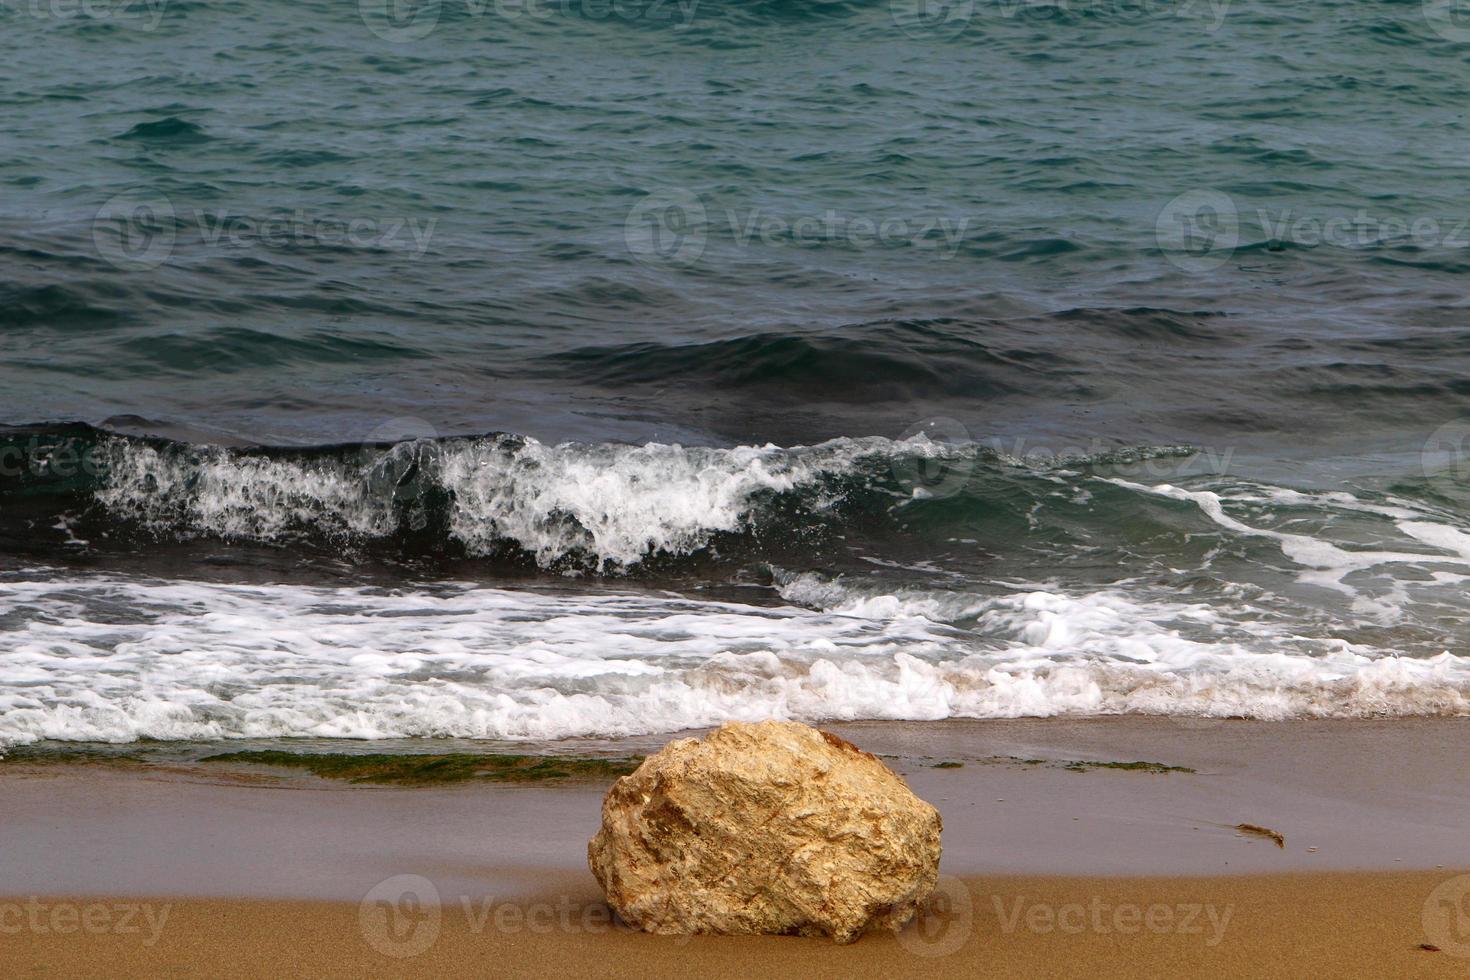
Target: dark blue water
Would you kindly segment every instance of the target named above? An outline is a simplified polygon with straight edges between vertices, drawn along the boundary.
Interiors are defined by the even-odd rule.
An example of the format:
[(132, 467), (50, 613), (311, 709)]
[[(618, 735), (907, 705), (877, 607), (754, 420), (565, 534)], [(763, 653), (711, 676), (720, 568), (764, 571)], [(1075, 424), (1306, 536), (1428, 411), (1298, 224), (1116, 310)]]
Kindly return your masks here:
[(1470, 397), (1463, 290), (1470, 222), (1464, 195), (1466, 45), (1442, 37), (1420, 3), (974, 3), (933, 24), (905, 0), (576, 4), (450, 0), (404, 5), (398, 21), (364, 3), (122, 1), (85, 8), (59, 0), (13, 0), (5, 9), (0, 310), (5, 325), (4, 420), (19, 423), (142, 417), (141, 429), (195, 426), (262, 443), (360, 441), (391, 417), (419, 418), (443, 434), (507, 429), (546, 439), (795, 443), (842, 435), (896, 435), (930, 415), (952, 416), (977, 437), (1029, 435), (1054, 448), (1097, 436), (1124, 443), (1234, 443), (1269, 454), (1326, 442), (1335, 455), (1392, 449), (1464, 414)]
[[(535, 736), (656, 730), (741, 715), (933, 717), (1105, 710), (1257, 715), (1455, 713), (1467, 709), (1464, 581), (1470, 562), (1469, 206), (1465, 197), (1470, 28), (1444, 3), (1094, 2), (859, 0), (382, 3), (8, 0), (0, 6), (0, 343), (0, 553), (9, 584), (9, 738), (310, 734)], [(387, 600), (309, 591), (337, 587), (439, 596), (447, 581), (477, 584), (487, 613), (394, 634), (376, 654), (390, 687), (342, 694), (337, 660), (271, 624), (285, 609), (370, 647), (353, 611)], [(623, 593), (732, 605), (634, 612), (627, 664), (583, 673)], [(246, 636), (219, 678), (160, 668), (220, 640), (178, 629), (220, 615)], [(542, 594), (588, 604), (560, 646), (503, 641), (507, 622), (543, 622)], [(803, 609), (814, 618), (761, 646), (769, 609)], [(467, 718), (415, 699), (510, 698)], [(401, 660), (433, 641), (455, 647), (445, 664)], [(364, 696), (382, 714), (344, 721)]]

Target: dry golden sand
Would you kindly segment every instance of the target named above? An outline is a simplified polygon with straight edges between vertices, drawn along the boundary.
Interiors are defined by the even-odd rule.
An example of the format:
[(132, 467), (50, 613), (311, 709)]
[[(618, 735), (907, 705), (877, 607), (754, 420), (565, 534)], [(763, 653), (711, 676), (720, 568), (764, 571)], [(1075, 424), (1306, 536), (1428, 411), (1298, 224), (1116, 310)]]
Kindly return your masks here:
[[(609, 925), (592, 892), (472, 907), (402, 910), (396, 934), (384, 909), (345, 903), (203, 900), (150, 900), (155, 921), (169, 907), (154, 945), (141, 914), (138, 933), (93, 935), (26, 930), (0, 937), (0, 960), (11, 977), (360, 977), (364, 976), (851, 977), (945, 976), (966, 977), (1464, 977), (1470, 974), (1470, 917), (1461, 923), (1460, 945), (1425, 951), (1425, 904), (1451, 873), (1325, 873), (1302, 875), (1154, 879), (988, 878), (964, 882), (970, 903), (912, 925), (898, 936), (872, 933), (851, 946), (788, 937), (697, 937), (687, 940), (631, 933)], [(61, 901), (44, 900), (37, 913), (44, 926)], [(72, 902), (79, 909), (100, 900)]]

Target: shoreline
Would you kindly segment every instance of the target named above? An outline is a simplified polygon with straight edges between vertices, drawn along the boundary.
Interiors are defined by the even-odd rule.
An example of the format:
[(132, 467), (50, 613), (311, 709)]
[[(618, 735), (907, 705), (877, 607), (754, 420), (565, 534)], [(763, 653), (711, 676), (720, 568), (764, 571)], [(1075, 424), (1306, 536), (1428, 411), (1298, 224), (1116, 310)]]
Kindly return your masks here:
[[(1280, 722), (1115, 717), (967, 721), (834, 723), (823, 726), (882, 758), (944, 816), (944, 872), (958, 874), (1145, 876), (1368, 870), (1438, 870), (1470, 862), (1464, 843), (1464, 814), (1470, 811), (1470, 719)], [(482, 778), (419, 786), (359, 784), (290, 768), (201, 760), (238, 747), (213, 745), (201, 753), (163, 745), (157, 758), (98, 764), (14, 758), (1, 762), (0, 892), (192, 894), (204, 897), (354, 899), (366, 883), (345, 869), (420, 861), (426, 853), (449, 867), (470, 856), (494, 865), (505, 855), (552, 870), (584, 869), (584, 845), (596, 829), (610, 760), (627, 760), (655, 750), (678, 735), (537, 745), (535, 758), (561, 760), (557, 766), (528, 766), (526, 772), (558, 771), (574, 777), (506, 783)], [(145, 868), (106, 852), (109, 839), (122, 839), (158, 857)], [(433, 841), (413, 846), (400, 829), (434, 826)], [(1241, 823), (1281, 833), (1284, 846), (1236, 829)], [(294, 871), (256, 872), (244, 858), (253, 855), (265, 869), (284, 862)], [(77, 841), (97, 841), (85, 861), (71, 859)], [(383, 745), (331, 747), (363, 758)], [(496, 826), (496, 841), (484, 838), (486, 823)], [(320, 741), (292, 752), (323, 751)]]

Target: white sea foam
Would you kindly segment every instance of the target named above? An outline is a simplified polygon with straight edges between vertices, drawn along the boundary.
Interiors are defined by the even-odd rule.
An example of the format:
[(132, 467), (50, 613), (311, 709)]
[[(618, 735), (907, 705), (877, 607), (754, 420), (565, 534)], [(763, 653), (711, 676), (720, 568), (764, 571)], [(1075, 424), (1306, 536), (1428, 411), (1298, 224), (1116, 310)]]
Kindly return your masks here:
[[(974, 538), (947, 538), (942, 556), (861, 555), (863, 574), (774, 573), (777, 606), (699, 600), (634, 590), (553, 593), (449, 583), (390, 590), (350, 586), (234, 585), (36, 570), (0, 575), (0, 746), (42, 739), (449, 736), (512, 739), (669, 732), (735, 718), (924, 719), (1125, 712), (1270, 718), (1470, 714), (1470, 660), (1453, 638), (1469, 627), (1462, 587), (1470, 577), (1470, 530), (1435, 508), (1393, 497), (1293, 490), (1222, 480), (1195, 489), (1048, 471), (1066, 508), (1138, 506), (1181, 510), (1217, 541), (1179, 570), (1172, 555), (1126, 539), (1128, 579), (1108, 580), (1091, 552), (1082, 570), (1045, 542), (1052, 496), (1037, 504), (1017, 545), (1023, 561), (996, 560), (994, 580), (975, 579)], [(99, 500), (112, 511), (144, 522), (249, 540), (284, 540), (303, 525), (367, 537), (390, 534), (400, 521), (405, 472), (426, 472), (447, 503), (446, 530), (475, 555), (511, 540), (548, 567), (575, 553), (606, 569), (628, 568), (654, 553), (687, 553), (747, 524), (765, 496), (801, 490), (804, 507), (823, 508), (828, 481), (864, 467), (893, 491), (893, 508), (915, 506), (885, 468), (893, 458), (970, 453), (921, 440), (843, 439), (810, 447), (551, 446), (509, 438), (416, 443), (306, 462), (197, 449), (183, 455), (121, 440)]]
[(1385, 550), (1375, 547), (1349, 549), (1320, 536), (1254, 527), (1226, 513), (1226, 498), (1212, 490), (1190, 490), (1166, 484), (1148, 486), (1112, 478), (1111, 483), (1139, 492), (1193, 503), (1216, 524), (1236, 534), (1275, 540), (1286, 558), (1303, 567), (1300, 580), (1352, 594), (1356, 591), (1344, 580), (1353, 573), (1385, 566), (1404, 564), (1426, 567), (1450, 565), (1470, 568), (1470, 534), (1448, 524), (1426, 519), (1427, 512), (1402, 506), (1385, 506), (1366, 503), (1344, 492), (1309, 494), (1272, 487), (1265, 495), (1248, 488), (1232, 493), (1229, 503), (1266, 502), (1298, 505), (1309, 504), (1328, 514), (1334, 509), (1376, 514), (1388, 518), (1404, 539), (1404, 545), (1425, 544), (1434, 550)]
[(372, 537), (390, 533), (395, 527), (392, 495), (376, 492), (367, 470), (329, 465), (313, 466), (293, 461), (241, 455), (214, 448), (184, 452), (164, 450), (120, 438), (107, 445), (107, 478), (95, 498), (113, 513), (158, 528), (177, 528), (233, 539), (277, 541), (295, 527), (314, 523), (325, 533), (337, 531)]
[(455, 499), (451, 530), (474, 553), (485, 553), (499, 540), (512, 539), (546, 566), (578, 550), (595, 556), (600, 569), (611, 563), (629, 566), (654, 553), (686, 554), (703, 547), (714, 533), (744, 528), (757, 494), (763, 491), (782, 492), (813, 483), (825, 475), (846, 472), (860, 456), (893, 452), (896, 444), (884, 439), (845, 440), (787, 450), (773, 445), (716, 449), (656, 444), (640, 446), (548, 446), (532, 441), (512, 453), (495, 443), (471, 442), (445, 456), (441, 478)]
[(554, 594), (453, 584), (410, 590), (284, 585), (246, 586), (108, 576), (38, 575), (0, 580), (0, 615), (7, 617), (0, 691), (0, 745), (54, 739), (111, 741), (293, 736), (359, 738), (430, 736), (518, 739), (667, 732), (737, 719), (927, 719), (1128, 712), (1261, 718), (1470, 714), (1470, 659), (1449, 654), (1415, 660), (1330, 637), (1310, 639), (1220, 605), (1147, 599), (1117, 589), (1078, 594), (1035, 588), (989, 594), (855, 591), (842, 583), (795, 577), (782, 587), (794, 605), (770, 607), (642, 594)]
[(760, 495), (816, 486), (824, 477), (852, 472), (861, 459), (971, 453), (919, 436), (901, 443), (881, 438), (839, 439), (808, 447), (753, 446), (709, 448), (668, 445), (545, 445), (533, 439), (492, 438), (410, 443), (333, 458), (273, 459), (215, 449), (164, 450), (121, 438), (109, 442), (107, 476), (96, 497), (111, 512), (161, 530), (217, 536), (237, 540), (279, 541), (303, 530), (371, 538), (391, 534), (398, 525), (394, 502), (403, 503), (403, 489), (395, 481), (411, 464), (419, 468), (416, 494), (431, 486), (450, 496), (449, 532), (473, 555), (487, 554), (501, 542), (516, 542), (546, 568), (573, 554), (589, 556), (600, 571), (633, 565), (654, 553), (686, 554), (705, 546), (714, 534), (745, 528)]

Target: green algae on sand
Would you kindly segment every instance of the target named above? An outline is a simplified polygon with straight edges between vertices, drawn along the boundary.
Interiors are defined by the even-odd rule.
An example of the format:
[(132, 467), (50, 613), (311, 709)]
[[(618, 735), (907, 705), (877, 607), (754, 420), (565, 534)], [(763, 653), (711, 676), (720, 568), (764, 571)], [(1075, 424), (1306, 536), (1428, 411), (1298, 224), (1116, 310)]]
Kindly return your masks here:
[(1107, 761), (1059, 760), (1003, 756), (981, 761), (993, 763), (1060, 769), (1071, 772), (1086, 772), (1098, 769), (1143, 772), (1159, 774), (1164, 773), (1174, 773), (1197, 774), (1197, 770), (1187, 767), (1148, 761)]
[(633, 772), (642, 761), (642, 757), (614, 758), (462, 753), (440, 754), (380, 754), (302, 753), (273, 750), (253, 750), (207, 756), (201, 761), (304, 769), (319, 777), (363, 784), (426, 785), (479, 780), (502, 782), (530, 782), (570, 779), (592, 780), (611, 779)]

